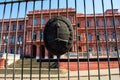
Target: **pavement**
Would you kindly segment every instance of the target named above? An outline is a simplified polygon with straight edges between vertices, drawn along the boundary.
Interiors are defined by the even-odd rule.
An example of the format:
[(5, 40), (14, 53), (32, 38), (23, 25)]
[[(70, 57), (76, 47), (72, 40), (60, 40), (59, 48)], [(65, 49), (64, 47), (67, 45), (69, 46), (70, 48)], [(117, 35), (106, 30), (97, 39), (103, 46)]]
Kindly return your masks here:
[[(79, 75), (78, 76), (78, 71), (71, 71), (63, 70), (62, 69), (63, 73), (58, 75), (59, 74), (49, 74), (51, 75), (47, 74), (41, 74), (41, 79), (40, 80), (67, 80), (69, 77), (69, 80), (120, 80), (119, 69), (117, 68), (113, 68), (115, 69), (110, 69), (110, 75), (109, 77), (108, 69), (101, 69), (100, 72), (100, 76), (98, 76), (98, 70), (90, 70), (90, 75), (88, 75), (88, 71), (87, 70), (85, 71), (79, 71)], [(33, 80), (38, 80), (39, 78), (39, 74), (33, 74), (32, 77)], [(24, 75), (24, 80), (30, 80), (30, 74), (24, 74), (23, 77)], [(20, 74), (16, 74), (15, 76), (15, 80), (21, 80), (21, 77), (20, 79), (21, 75)], [(7, 80), (12, 80), (12, 74), (8, 74), (7, 76)], [(0, 80), (3, 80), (4, 78), (4, 74), (1, 74), (0, 76)], [(59, 76), (59, 79), (58, 78)]]

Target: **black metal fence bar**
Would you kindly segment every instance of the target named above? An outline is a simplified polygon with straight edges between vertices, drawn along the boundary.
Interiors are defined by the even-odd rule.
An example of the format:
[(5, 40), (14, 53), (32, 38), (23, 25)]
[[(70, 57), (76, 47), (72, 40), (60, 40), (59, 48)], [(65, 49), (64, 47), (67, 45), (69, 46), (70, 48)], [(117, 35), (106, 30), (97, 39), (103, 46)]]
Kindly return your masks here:
[[(98, 75), (100, 75), (100, 64), (99, 61), (100, 63), (99, 59), (98, 46), (98, 42), (97, 38), (98, 34), (96, 23), (96, 19), (95, 10), (95, 4), (94, 0), (92, 0), (93, 8), (94, 20), (95, 33), (96, 39), (96, 43), (97, 53), (97, 57), (98, 61), (97, 59), (98, 63)], [(98, 79), (100, 80), (100, 76), (98, 76)]]
[(19, 25), (18, 20), (20, 9), (20, 3), (18, 3), (17, 15), (16, 19), (17, 17), (16, 24), (15, 37), (15, 43), (13, 44), (15, 44), (14, 48), (15, 48), (14, 58), (13, 63), (13, 80), (15, 80), (15, 63), (16, 55), (18, 52), (18, 48), (17, 50), (18, 44), (17, 46), (18, 42), (18, 23)]
[(118, 50), (119, 49), (118, 46), (118, 42), (117, 38), (118, 38), (116, 26), (115, 19), (115, 17), (113, 9), (113, 0), (111, 0), (111, 5), (112, 13), (112, 17), (114, 26), (115, 38), (116, 45), (117, 49), (117, 54), (118, 59), (119, 71), (119, 75), (120, 73), (120, 55), (119, 57), (120, 52)]
[(10, 13), (9, 18), (9, 23), (8, 30), (8, 34), (6, 35), (8, 39), (7, 42), (7, 43), (6, 47), (7, 45), (6, 49), (7, 47), (6, 51), (7, 49), (6, 54), (6, 58), (5, 65), (6, 63), (5, 70), (5, 80), (8, 80), (6, 79), (7, 77), (8, 72), (7, 74), (8, 64), (8, 55), (9, 49), (9, 45), (10, 41), (9, 43), (10, 39), (10, 32), (11, 20), (12, 15), (13, 11), (13, 3), (11, 3)]
[[(83, 0), (84, 8), (84, 15), (85, 19), (84, 17), (85, 21), (85, 26), (86, 38), (86, 45), (87, 53), (89, 53), (88, 50), (89, 52), (88, 48), (89, 50), (88, 40), (88, 36), (87, 38), (88, 34), (88, 30), (87, 26), (88, 28), (87, 24), (87, 20), (86, 7), (86, 0)], [(90, 65), (89, 61), (90, 63), (89, 56), (87, 56), (87, 59), (88, 63), (87, 61), (88, 65), (88, 80), (90, 80)]]
[[(102, 6), (103, 14), (104, 22), (105, 26), (104, 24), (104, 30), (106, 43), (106, 48), (108, 48), (108, 38), (107, 34), (108, 34), (106, 27), (106, 18), (104, 12), (104, 1), (102, 0)], [(109, 53), (108, 49), (106, 50), (108, 61), (108, 67), (109, 79), (111, 80), (111, 79), (110, 72), (111, 74), (110, 69), (110, 62)]]
[(25, 8), (24, 21), (24, 27), (23, 40), (23, 53), (22, 58), (21, 71), (21, 80), (23, 80), (24, 70), (24, 60), (23, 56), (25, 55), (26, 47), (26, 33), (27, 35), (26, 28), (26, 18), (27, 12), (28, 2), (25, 2)]

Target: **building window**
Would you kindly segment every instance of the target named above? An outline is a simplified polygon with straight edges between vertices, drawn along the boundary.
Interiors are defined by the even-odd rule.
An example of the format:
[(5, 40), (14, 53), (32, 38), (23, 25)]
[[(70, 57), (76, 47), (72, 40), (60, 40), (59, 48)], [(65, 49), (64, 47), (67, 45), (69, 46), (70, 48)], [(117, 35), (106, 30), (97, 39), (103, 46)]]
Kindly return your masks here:
[(6, 31), (9, 31), (9, 26), (6, 26)]
[(89, 52), (92, 52), (92, 47), (89, 47), (88, 51), (89, 49)]
[(72, 22), (71, 21), (71, 20), (70, 16), (67, 17), (68, 21)]
[(42, 20), (42, 25), (45, 24), (45, 21), (43, 17)]
[(19, 30), (22, 30), (23, 28), (23, 26), (21, 25), (19, 25)]
[(18, 50), (18, 54), (21, 54), (22, 50), (22, 49), (19, 45)]
[(117, 47), (114, 47), (114, 45), (112, 50), (114, 51), (117, 51)]
[(78, 40), (81, 41), (81, 35), (78, 35)]
[(100, 40), (100, 35), (101, 34), (97, 33), (97, 40)]
[(92, 40), (92, 34), (88, 34), (88, 35), (87, 39), (90, 40)]
[(36, 32), (33, 32), (33, 40), (36, 40), (36, 36), (37, 36)]
[(16, 26), (14, 24), (12, 29), (13, 31), (16, 30)]
[(98, 48), (99, 53), (100, 52), (102, 51), (102, 50), (100, 46)]
[(105, 21), (103, 21), (103, 26), (105, 26), (106, 28), (107, 25)]
[(4, 43), (7, 43), (8, 41), (8, 36), (3, 36)]
[(14, 54), (14, 49), (12, 47), (10, 50), (11, 55), (12, 54)]
[(5, 48), (4, 51), (4, 53), (7, 53), (7, 48)]
[(104, 33), (104, 38), (107, 42), (108, 36), (108, 34), (106, 33)]
[(118, 25), (120, 25), (120, 19), (118, 19)]
[(106, 51), (109, 51), (108, 45), (106, 48)]
[(40, 38), (41, 40), (44, 39), (44, 35), (43, 31), (40, 35)]
[(87, 27), (90, 27), (91, 25), (90, 21), (87, 21)]
[(99, 22), (97, 20), (96, 22), (96, 27), (98, 27), (99, 26)]
[(11, 39), (11, 43), (15, 43), (15, 36), (12, 36)]
[(0, 26), (0, 32), (2, 30), (2, 26)]
[(112, 39), (115, 40), (116, 38), (116, 33), (114, 31), (112, 34)]
[(18, 38), (18, 42), (22, 42), (22, 36), (19, 36)]
[(34, 26), (35, 25), (37, 24), (37, 20), (35, 18), (33, 21)]
[(111, 22), (111, 26), (115, 27), (113, 26), (115, 26), (115, 21), (113, 19)]

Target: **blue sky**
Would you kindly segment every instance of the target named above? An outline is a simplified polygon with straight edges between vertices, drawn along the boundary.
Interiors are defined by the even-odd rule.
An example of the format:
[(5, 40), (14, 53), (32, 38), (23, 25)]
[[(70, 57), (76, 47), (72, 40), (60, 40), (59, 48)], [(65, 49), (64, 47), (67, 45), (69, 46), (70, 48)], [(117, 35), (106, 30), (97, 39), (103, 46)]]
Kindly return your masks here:
[[(92, 14), (93, 12), (93, 7), (92, 0), (86, 0), (86, 8), (87, 14)], [(98, 13), (102, 13), (102, 5), (101, 0), (94, 0), (95, 4), (95, 12)], [(83, 0), (77, 0), (77, 13), (84, 13), (84, 9)], [(20, 13), (19, 18), (24, 17), (25, 11), (25, 3), (21, 3), (20, 6)], [(18, 3), (16, 3), (14, 4), (13, 5), (12, 18), (16, 18), (17, 17), (17, 13)], [(111, 9), (111, 0), (103, 0), (104, 2), (104, 6), (105, 10), (107, 9)], [(6, 5), (5, 18), (9, 18), (10, 12), (11, 4), (8, 4)], [(120, 5), (120, 0), (113, 0), (113, 3), (114, 9), (119, 9), (120, 12), (120, 7), (119, 3)], [(75, 8), (75, 3), (74, 1), (76, 0), (67, 0), (69, 1), (68, 3), (68, 7), (71, 8)], [(52, 2), (51, 7), (52, 9), (56, 9), (58, 8), (57, 6), (57, 2), (58, 0), (52, 0), (51, 0)], [(49, 9), (49, 0), (45, 0), (43, 4), (43, 9)], [(60, 0), (58, 1), (60, 1), (60, 8), (66, 8), (66, 0)], [(27, 12), (30, 11), (34, 10), (33, 9), (33, 2), (29, 2), (28, 5)], [(35, 8), (36, 10), (40, 10), (41, 8), (41, 3), (42, 2), (38, 1), (34, 4), (36, 4)], [(3, 13), (4, 4), (3, 6), (1, 3), (0, 8), (0, 14), (1, 12), (0, 17), (0, 19), (2, 19)], [(0, 0), (0, 2), (6, 1), (4, 0)], [(8, 1), (12, 1), (10, 0), (5, 0)]]

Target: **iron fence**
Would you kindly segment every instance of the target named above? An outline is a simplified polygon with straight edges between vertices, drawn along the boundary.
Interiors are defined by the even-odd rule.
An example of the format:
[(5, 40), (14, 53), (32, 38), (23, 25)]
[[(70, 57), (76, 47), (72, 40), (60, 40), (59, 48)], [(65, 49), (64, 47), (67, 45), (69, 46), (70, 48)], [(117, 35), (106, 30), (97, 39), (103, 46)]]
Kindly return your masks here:
[[(94, 0), (2, 0), (0, 3), (1, 14), (0, 15), (0, 50), (2, 55), (0, 60), (6, 60), (0, 63), (1, 64), (5, 63), (1, 69), (0, 75), (1, 74), (0, 78), (6, 80), (35, 80), (54, 80), (52, 79), (59, 80), (65, 79), (72, 80), (94, 80), (92, 79), (99, 80), (119, 80), (120, 68), (120, 57), (119, 59), (120, 53), (120, 27), (119, 0), (98, 0), (100, 1)], [(56, 16), (63, 16), (67, 18), (71, 23), (73, 27), (74, 31), (74, 38), (73, 45), (70, 51), (65, 54), (60, 58), (54, 56), (50, 56), (44, 45), (43, 36), (44, 38), (44, 33), (43, 33), (45, 25), (49, 19)], [(117, 79), (113, 77), (119, 77)]]

